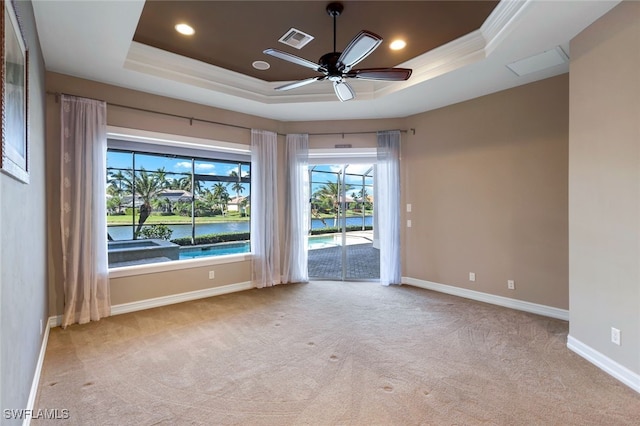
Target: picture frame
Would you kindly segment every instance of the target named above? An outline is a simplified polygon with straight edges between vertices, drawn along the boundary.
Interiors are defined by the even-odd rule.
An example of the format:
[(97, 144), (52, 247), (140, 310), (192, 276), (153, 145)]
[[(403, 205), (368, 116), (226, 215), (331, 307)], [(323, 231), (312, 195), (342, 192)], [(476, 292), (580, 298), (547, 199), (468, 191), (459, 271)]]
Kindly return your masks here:
[(1, 100), (2, 118), (1, 142), (2, 146), (2, 154), (0, 158), (0, 170), (25, 184), (29, 184), (30, 168), (28, 119), (28, 50), (14, 3), (11, 1), (1, 0), (0, 31), (2, 40), (0, 58), (1, 63), (0, 80), (2, 88)]

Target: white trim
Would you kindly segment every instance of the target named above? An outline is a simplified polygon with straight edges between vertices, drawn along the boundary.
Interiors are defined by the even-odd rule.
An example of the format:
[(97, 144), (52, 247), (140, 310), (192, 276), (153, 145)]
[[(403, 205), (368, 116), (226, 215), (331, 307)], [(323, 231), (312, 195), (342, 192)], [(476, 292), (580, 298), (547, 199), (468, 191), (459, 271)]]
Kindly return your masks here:
[(500, 296), (490, 294), (462, 288), (408, 277), (403, 277), (401, 282), (414, 286), (457, 296), (483, 302), (545, 316), (562, 320), (569, 321), (569, 311), (562, 309), (553, 307)]
[(480, 28), (482, 34), (486, 41), (485, 54), (488, 56), (495, 50), (498, 45), (504, 41), (512, 30), (518, 26), (526, 13), (527, 8), (531, 5), (532, 0), (520, 1), (522, 0), (501, 0)]
[[(159, 307), (194, 300), (247, 290), (254, 288), (253, 282), (248, 281), (244, 282), (188, 292), (148, 299), (127, 303), (112, 306), (111, 311), (111, 315), (117, 315)], [(56, 327), (61, 325), (62, 319), (62, 314), (54, 317), (49, 317), (49, 327)]]
[(596, 366), (605, 372), (631, 388), (640, 394), (640, 375), (632, 371), (606, 356), (580, 341), (570, 335), (567, 337), (567, 347), (571, 350)]
[(238, 143), (209, 139), (150, 131), (113, 126), (107, 126), (107, 137), (136, 142), (147, 142), (159, 145), (165, 145), (207, 150), (229, 152), (245, 154), (251, 154), (251, 146)]
[(156, 298), (116, 305), (112, 306), (111, 315), (117, 315), (174, 304), (226, 294), (236, 292), (252, 289), (254, 285), (249, 281), (245, 282), (189, 292), (160, 297)]
[[(26, 407), (27, 412), (32, 412), (34, 409), (35, 401), (37, 396), (41, 374), (47, 347), (48, 339), (50, 330), (50, 326), (45, 327), (40, 350), (33, 378), (29, 396)], [(31, 422), (31, 416), (25, 416), (22, 425), (25, 426), (29, 426)], [(51, 322), (49, 318), (48, 324), (49, 326)]]
[(251, 253), (245, 253), (243, 254), (236, 254), (217, 256), (162, 262), (150, 264), (136, 265), (112, 268), (109, 269), (109, 279), (165, 272), (175, 271), (187, 269), (248, 261), (252, 259)]
[(309, 149), (308, 156), (308, 164), (312, 165), (323, 164), (331, 164), (337, 161), (341, 163), (375, 163), (377, 160), (377, 148), (373, 147), (374, 148), (341, 148), (319, 149)]

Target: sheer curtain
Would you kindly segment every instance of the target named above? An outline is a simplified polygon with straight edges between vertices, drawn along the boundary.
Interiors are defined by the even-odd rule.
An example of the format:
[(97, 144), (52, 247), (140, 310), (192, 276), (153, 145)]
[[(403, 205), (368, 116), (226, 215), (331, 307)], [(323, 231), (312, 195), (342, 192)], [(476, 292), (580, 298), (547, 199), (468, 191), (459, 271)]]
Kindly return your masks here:
[(378, 142), (376, 175), (375, 184), (377, 188), (378, 199), (375, 200), (377, 208), (380, 246), (380, 281), (382, 285), (401, 284), (400, 251), (400, 180), (399, 167), (400, 131), (392, 131), (378, 132), (377, 136)]
[(84, 323), (97, 320), (110, 315), (110, 298), (108, 281), (106, 210), (106, 102), (63, 95), (61, 99), (61, 233), (63, 264), (64, 309), (62, 323), (62, 327), (75, 323)]
[(252, 269), (252, 281), (256, 287), (261, 288), (281, 284), (280, 267), (280, 254), (278, 222), (277, 163), (277, 134), (273, 132), (251, 129), (251, 149), (252, 153), (251, 168), (251, 245), (253, 254)]
[(308, 282), (308, 229), (310, 225), (309, 218), (309, 185), (308, 162), (308, 134), (291, 134), (286, 137), (286, 179), (288, 190), (285, 202), (285, 254), (283, 276), (283, 282)]

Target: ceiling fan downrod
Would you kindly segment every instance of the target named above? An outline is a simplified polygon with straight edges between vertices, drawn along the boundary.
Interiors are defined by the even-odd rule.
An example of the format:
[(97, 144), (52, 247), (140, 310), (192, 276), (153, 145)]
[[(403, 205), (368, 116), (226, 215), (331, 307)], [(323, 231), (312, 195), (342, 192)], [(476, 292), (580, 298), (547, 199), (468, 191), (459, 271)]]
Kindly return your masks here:
[(342, 4), (338, 2), (332, 2), (327, 5), (326, 10), (329, 15), (333, 17), (333, 52), (336, 52), (336, 44), (337, 26), (336, 19), (342, 12), (344, 8)]

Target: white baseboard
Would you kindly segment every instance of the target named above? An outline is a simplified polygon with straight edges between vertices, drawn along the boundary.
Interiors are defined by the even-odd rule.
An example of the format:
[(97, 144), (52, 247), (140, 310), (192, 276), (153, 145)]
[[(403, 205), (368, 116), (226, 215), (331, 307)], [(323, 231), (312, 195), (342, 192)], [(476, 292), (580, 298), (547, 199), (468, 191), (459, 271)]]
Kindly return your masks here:
[(492, 304), (545, 316), (563, 320), (569, 321), (569, 311), (553, 307), (490, 294), (462, 288), (408, 277), (402, 277), (402, 282), (406, 284), (443, 293), (449, 294), (465, 298)]
[[(117, 305), (113, 305), (111, 309), (111, 315), (117, 315), (179, 303), (236, 292), (242, 291), (254, 288), (251, 281), (244, 282), (194, 291), (165, 296)], [(49, 317), (49, 327), (56, 327), (61, 325), (62, 319), (62, 315)]]
[(247, 290), (253, 288), (252, 282), (238, 283), (189, 292), (149, 299), (111, 306), (111, 315), (116, 315), (128, 313), (173, 304), (231, 293)]
[[(45, 327), (43, 331), (43, 337), (34, 375), (26, 408), (26, 412), (33, 412), (37, 395), (39, 384), (46, 351), (50, 329), (50, 327)], [(31, 416), (25, 416), (23, 422), (23, 426), (29, 426), (31, 422)]]
[(615, 378), (639, 393), (640, 393), (640, 375), (632, 371), (616, 362), (580, 341), (569, 335), (567, 341), (567, 347), (574, 352)]

